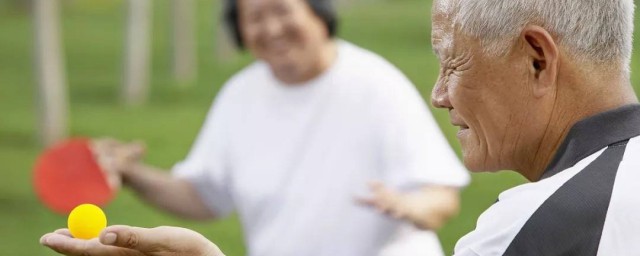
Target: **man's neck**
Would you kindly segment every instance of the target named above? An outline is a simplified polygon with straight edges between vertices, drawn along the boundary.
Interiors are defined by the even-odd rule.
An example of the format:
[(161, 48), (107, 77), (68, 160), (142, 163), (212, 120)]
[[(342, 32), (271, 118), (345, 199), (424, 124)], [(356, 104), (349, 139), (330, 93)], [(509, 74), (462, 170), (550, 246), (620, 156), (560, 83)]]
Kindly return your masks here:
[(639, 102), (627, 77), (623, 76), (617, 78), (607, 77), (589, 77), (585, 76), (578, 80), (559, 82), (557, 95), (549, 120), (547, 128), (534, 157), (528, 168), (521, 170), (521, 172), (529, 181), (538, 181), (542, 176), (551, 162), (573, 126), (579, 121), (596, 114)]

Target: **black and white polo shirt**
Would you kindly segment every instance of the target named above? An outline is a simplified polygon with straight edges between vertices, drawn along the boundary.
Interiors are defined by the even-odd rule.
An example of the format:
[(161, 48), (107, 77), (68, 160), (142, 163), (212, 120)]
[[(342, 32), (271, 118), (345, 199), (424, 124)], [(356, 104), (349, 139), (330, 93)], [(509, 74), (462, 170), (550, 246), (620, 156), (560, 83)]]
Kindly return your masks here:
[(599, 114), (579, 122), (572, 128), (540, 181), (517, 186), (500, 194), (498, 201), (479, 217), (476, 229), (459, 240), (455, 248), (455, 256), (498, 255), (520, 256), (587, 255), (616, 256), (627, 255), (640, 255), (640, 105), (631, 105)]

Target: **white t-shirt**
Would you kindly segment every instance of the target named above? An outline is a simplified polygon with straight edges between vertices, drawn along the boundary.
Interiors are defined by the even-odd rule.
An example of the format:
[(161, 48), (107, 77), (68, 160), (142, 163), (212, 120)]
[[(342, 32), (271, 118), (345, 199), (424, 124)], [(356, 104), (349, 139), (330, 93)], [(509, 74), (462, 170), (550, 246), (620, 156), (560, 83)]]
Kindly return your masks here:
[(265, 63), (258, 61), (235, 75), (221, 90), (188, 157), (174, 167), (174, 174), (193, 183), (208, 206), (220, 217), (236, 211), (242, 222), (249, 255), (264, 256), (353, 256), (378, 255), (386, 245), (385, 255), (435, 255), (443, 253), (433, 232), (412, 230), (408, 224), (393, 220), (355, 202), (355, 197), (368, 194), (367, 182), (377, 180), (397, 188), (406, 189), (427, 184), (465, 186), (470, 178), (454, 153), (413, 85), (403, 74), (381, 57), (344, 41), (338, 41), (338, 58), (326, 72), (306, 84), (291, 86), (278, 81)]

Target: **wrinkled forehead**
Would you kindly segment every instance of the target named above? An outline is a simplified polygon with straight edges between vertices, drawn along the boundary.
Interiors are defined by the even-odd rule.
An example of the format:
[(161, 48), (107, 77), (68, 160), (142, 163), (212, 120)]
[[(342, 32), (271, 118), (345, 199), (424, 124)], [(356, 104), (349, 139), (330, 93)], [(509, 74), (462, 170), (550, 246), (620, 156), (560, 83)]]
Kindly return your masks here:
[(449, 47), (453, 44), (454, 30), (454, 24), (453, 20), (455, 15), (456, 5), (458, 0), (434, 0), (432, 8), (432, 42), (434, 49), (440, 49)]

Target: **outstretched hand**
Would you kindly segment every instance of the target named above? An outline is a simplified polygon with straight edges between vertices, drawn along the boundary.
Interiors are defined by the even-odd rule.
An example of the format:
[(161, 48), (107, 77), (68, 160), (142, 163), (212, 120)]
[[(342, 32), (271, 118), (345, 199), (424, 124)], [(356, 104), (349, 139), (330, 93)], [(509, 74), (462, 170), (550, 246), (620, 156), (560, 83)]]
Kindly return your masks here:
[(134, 166), (140, 163), (146, 152), (146, 148), (144, 144), (138, 141), (132, 142), (124, 142), (111, 138), (99, 138), (91, 140), (91, 149), (100, 167), (105, 173), (108, 183), (112, 189), (118, 190), (122, 183), (124, 173), (132, 170)]
[(382, 213), (398, 219), (404, 219), (408, 217), (410, 208), (406, 203), (402, 193), (379, 182), (370, 182), (369, 187), (372, 193), (371, 197), (356, 198), (359, 203), (372, 207), (378, 210)]
[(459, 205), (457, 188), (437, 186), (426, 186), (417, 190), (409, 192), (402, 192), (378, 182), (371, 182), (369, 186), (372, 193), (372, 197), (361, 198), (357, 198), (358, 203), (376, 209), (382, 213), (394, 218), (407, 221), (414, 224), (417, 228), (436, 230), (444, 225), (448, 219), (457, 214)]
[(73, 238), (67, 229), (59, 229), (52, 233), (45, 234), (40, 240), (41, 244), (48, 247), (61, 254), (71, 256), (105, 256), (109, 255), (128, 256), (225, 256), (218, 247), (200, 234), (194, 231), (184, 228), (163, 226), (149, 229), (129, 226), (111, 226), (104, 229), (98, 238), (87, 240)]

